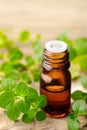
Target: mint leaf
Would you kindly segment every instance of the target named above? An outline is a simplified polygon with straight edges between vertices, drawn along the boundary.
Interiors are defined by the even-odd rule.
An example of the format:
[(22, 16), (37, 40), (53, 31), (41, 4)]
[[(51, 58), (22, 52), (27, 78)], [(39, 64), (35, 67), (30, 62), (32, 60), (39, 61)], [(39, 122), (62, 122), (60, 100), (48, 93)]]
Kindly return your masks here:
[(21, 32), (18, 39), (19, 39), (20, 42), (24, 43), (29, 41), (30, 39), (30, 32), (26, 30), (25, 30)]
[(25, 113), (29, 110), (30, 106), (31, 105), (24, 100), (20, 100), (18, 103), (18, 106), (21, 112)]
[(26, 112), (22, 117), (22, 121), (26, 123), (30, 123), (30, 122), (34, 121), (34, 118), (36, 114), (36, 110), (32, 109), (33, 110), (29, 110), (27, 114)]
[(20, 48), (13, 48), (9, 50), (8, 54), (8, 58), (9, 58), (11, 62), (21, 60), (23, 56), (22, 52), (18, 49)]
[(77, 100), (72, 106), (73, 111), (78, 115), (84, 114), (86, 110), (86, 104), (84, 100)]
[(46, 113), (44, 111), (40, 110), (41, 111), (38, 111), (36, 115), (36, 119), (39, 121), (42, 121), (46, 119)]
[(80, 79), (82, 86), (87, 89), (87, 75), (82, 75)]
[(68, 130), (79, 130), (80, 128), (80, 124), (79, 120), (75, 119), (73, 119), (69, 118), (68, 121)]
[(20, 114), (20, 110), (18, 106), (18, 103), (16, 102), (12, 104), (11, 105), (9, 108), (8, 110), (7, 108), (7, 114), (8, 118), (9, 118), (14, 121), (17, 120)]
[(5, 91), (11, 91), (15, 89), (16, 88), (16, 84), (14, 80), (12, 79), (7, 79), (9, 78), (2, 80), (1, 84), (1, 88)]
[(29, 84), (31, 84), (32, 83), (31, 78), (28, 72), (23, 72), (21, 75), (23, 81), (24, 81)]
[(13, 102), (15, 98), (13, 93), (11, 92), (4, 92), (0, 94), (0, 107), (5, 108), (6, 109), (9, 105), (9, 104)]
[(41, 108), (44, 108), (45, 107), (47, 103), (46, 96), (45, 95), (42, 95), (38, 96), (37, 100), (35, 102), (35, 106), (37, 106)]

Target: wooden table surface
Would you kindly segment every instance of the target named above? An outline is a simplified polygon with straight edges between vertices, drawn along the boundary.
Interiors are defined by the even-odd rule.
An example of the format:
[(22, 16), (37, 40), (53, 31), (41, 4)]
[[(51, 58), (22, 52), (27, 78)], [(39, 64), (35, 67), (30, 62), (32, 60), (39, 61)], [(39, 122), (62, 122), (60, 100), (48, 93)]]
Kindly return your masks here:
[[(42, 34), (42, 39), (43, 43), (48, 42), (46, 41), (54, 39), (58, 34), (59, 34), (65, 30), (66, 30), (70, 31), (68, 33), (69, 37), (74, 38), (78, 37), (79, 36), (87, 36), (87, 0), (0, 0), (0, 29), (6, 28), (11, 30), (10, 35), (10, 37), (15, 38), (21, 30), (26, 29), (31, 30), (29, 31), (33, 34), (31, 35), (36, 35), (38, 33)], [(45, 121), (41, 122), (36, 122), (36, 121), (30, 124), (24, 124), (19, 121), (15, 123), (10, 121), (6, 116), (2, 110), (0, 110), (0, 130), (67, 130), (67, 116), (66, 118), (56, 119), (47, 118)], [(72, 83), (72, 91), (74, 91), (76, 89), (82, 89), (82, 88), (79, 82), (76, 82)], [(82, 126), (87, 122), (84, 118), (80, 118), (80, 120), (82, 124)], [(82, 127), (81, 130), (87, 130), (87, 127)], [(26, 52), (26, 47), (25, 50)]]

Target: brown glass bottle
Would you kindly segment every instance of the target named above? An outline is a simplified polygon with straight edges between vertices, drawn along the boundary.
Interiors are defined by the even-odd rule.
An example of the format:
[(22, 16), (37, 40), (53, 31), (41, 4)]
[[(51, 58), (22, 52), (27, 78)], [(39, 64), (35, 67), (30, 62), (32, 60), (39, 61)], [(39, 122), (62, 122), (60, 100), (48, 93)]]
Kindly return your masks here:
[(69, 58), (69, 54), (67, 49), (67, 45), (63, 42), (59, 41), (54, 40), (56, 41), (51, 41), (47, 43), (46, 44), (45, 48), (43, 52), (43, 56), (44, 58), (42, 64), (42, 70), (40, 80), (40, 94), (44, 94), (46, 96), (47, 100), (47, 105), (44, 109), (44, 110), (49, 118), (50, 117), (57, 118), (66, 116), (69, 113), (70, 109), (70, 99), (71, 81), (71, 77), (70, 73), (68, 69), (70, 66)]

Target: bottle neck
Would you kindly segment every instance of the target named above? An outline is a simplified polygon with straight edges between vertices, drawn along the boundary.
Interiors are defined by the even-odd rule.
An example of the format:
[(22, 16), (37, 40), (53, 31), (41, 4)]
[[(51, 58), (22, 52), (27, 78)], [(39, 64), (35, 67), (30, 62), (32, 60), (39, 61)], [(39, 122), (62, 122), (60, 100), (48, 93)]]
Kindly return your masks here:
[(44, 49), (43, 51), (43, 55), (44, 59), (43, 58), (43, 63), (42, 63), (44, 68), (48, 68), (49, 70), (53, 68), (59, 69), (63, 70), (61, 69), (68, 69), (70, 66), (69, 58), (69, 54), (68, 50), (66, 50), (63, 52), (56, 53), (48, 51), (49, 50)]

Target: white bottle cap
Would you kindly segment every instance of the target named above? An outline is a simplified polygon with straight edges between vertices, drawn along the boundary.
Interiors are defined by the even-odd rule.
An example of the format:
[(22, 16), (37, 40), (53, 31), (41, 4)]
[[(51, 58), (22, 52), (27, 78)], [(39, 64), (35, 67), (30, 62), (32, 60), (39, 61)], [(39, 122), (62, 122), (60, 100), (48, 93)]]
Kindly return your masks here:
[(48, 41), (45, 45), (46, 50), (50, 51), (51, 52), (57, 53), (60, 52), (65, 52), (63, 51), (67, 50), (67, 44), (65, 42), (56, 40), (52, 40), (54, 41)]

